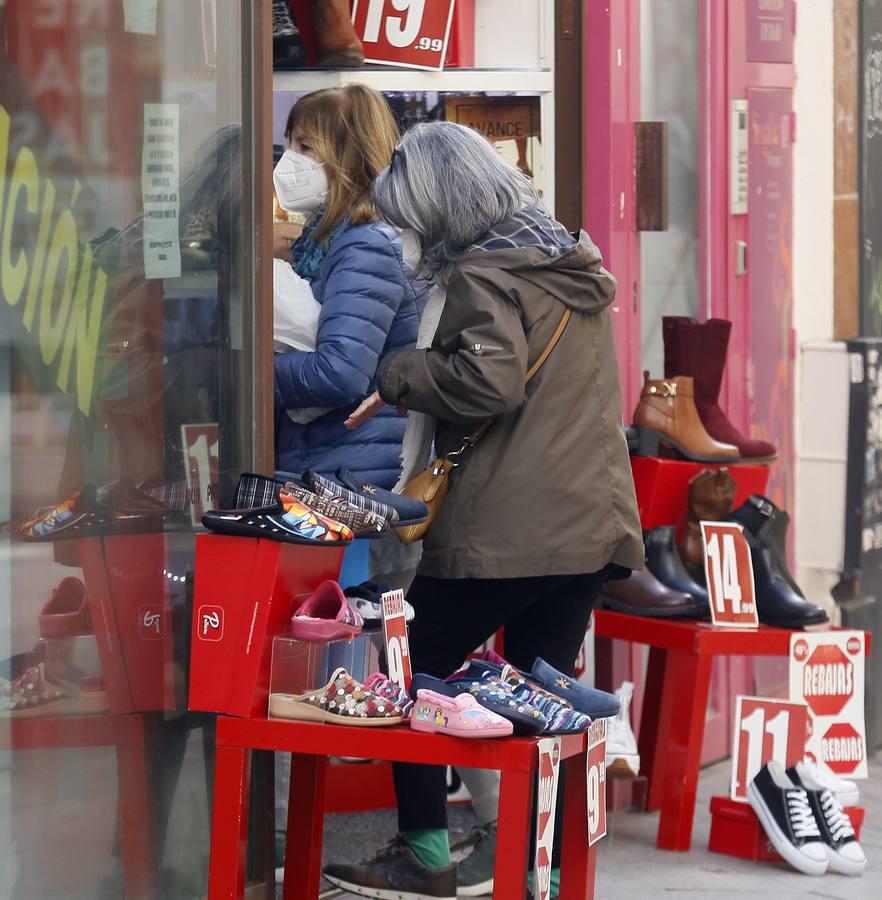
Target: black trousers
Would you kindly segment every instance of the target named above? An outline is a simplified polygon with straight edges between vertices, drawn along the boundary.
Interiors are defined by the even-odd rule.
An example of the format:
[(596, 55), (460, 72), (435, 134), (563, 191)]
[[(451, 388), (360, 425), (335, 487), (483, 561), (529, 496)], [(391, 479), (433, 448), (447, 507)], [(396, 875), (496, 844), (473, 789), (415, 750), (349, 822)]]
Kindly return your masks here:
[[(460, 667), (465, 657), (504, 626), (506, 659), (519, 669), (530, 670), (536, 657), (541, 657), (559, 670), (571, 675), (585, 635), (592, 606), (609, 573), (605, 570), (590, 575), (541, 577), (514, 579), (434, 579), (417, 575), (407, 596), (416, 613), (410, 633), (412, 671), (444, 678)], [(393, 765), (400, 831), (447, 828), (447, 799), (444, 767), (401, 763)]]

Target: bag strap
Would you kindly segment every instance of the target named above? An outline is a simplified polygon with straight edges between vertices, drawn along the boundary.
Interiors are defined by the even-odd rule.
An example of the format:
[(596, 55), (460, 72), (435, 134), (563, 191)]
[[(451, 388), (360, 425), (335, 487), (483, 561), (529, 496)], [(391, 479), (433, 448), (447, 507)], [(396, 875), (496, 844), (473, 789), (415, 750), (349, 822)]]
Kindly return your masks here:
[[(572, 310), (568, 307), (565, 311), (557, 327), (543, 351), (526, 373), (525, 385), (529, 383), (545, 363), (562, 336), (572, 315)], [(448, 455), (455, 458), (469, 447), (473, 447), (483, 436), (496, 419), (488, 418), (479, 427), (465, 438), (463, 448)]]

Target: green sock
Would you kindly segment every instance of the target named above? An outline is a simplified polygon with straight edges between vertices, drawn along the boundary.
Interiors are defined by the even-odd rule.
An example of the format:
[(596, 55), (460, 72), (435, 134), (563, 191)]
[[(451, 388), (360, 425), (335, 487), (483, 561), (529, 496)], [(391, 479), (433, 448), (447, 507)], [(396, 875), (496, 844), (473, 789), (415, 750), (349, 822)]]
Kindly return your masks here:
[(449, 865), (451, 861), (448, 833), (447, 829), (422, 829), (402, 832), (402, 836), (416, 856), (420, 863), (430, 868), (439, 868)]
[[(560, 868), (552, 868), (550, 879), (550, 887), (549, 894), (551, 898), (555, 898), (559, 896), (560, 884)], [(534, 882), (533, 872), (528, 873), (528, 883), (530, 891), (532, 894)]]

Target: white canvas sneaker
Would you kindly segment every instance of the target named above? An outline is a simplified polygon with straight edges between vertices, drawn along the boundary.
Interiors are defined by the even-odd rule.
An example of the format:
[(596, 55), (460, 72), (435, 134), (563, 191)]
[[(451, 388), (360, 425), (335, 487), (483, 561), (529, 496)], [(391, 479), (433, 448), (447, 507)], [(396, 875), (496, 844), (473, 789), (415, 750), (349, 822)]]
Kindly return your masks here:
[(629, 712), (634, 686), (632, 682), (625, 681), (615, 693), (622, 705), (617, 716), (607, 719), (606, 766), (609, 776), (615, 778), (635, 778), (639, 774), (640, 762), (636, 737), (631, 726)]
[(806, 759), (800, 765), (806, 769), (813, 780), (821, 784), (823, 788), (830, 790), (835, 794), (836, 798), (843, 807), (854, 807), (859, 803), (859, 789), (857, 783), (848, 779), (840, 778), (827, 770), (823, 770), (810, 760)]

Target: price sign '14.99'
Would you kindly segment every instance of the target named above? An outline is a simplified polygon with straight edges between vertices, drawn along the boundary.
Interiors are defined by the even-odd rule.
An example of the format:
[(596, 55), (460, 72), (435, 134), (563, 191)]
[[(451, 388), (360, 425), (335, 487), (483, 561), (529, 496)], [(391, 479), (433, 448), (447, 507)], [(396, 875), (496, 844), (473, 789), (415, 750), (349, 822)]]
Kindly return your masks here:
[(808, 712), (805, 704), (751, 697), (739, 696), (736, 700), (735, 726), (730, 795), (735, 800), (746, 800), (747, 787), (763, 766), (773, 759), (786, 769), (802, 759), (805, 753), (808, 724)]
[(758, 618), (755, 600), (754, 579), (750, 549), (739, 525), (734, 523), (708, 522), (700, 522), (705, 550), (705, 573), (709, 596), (713, 625), (733, 627), (758, 627)]
[(439, 70), (443, 68), (454, 8), (454, 0), (355, 0), (352, 12), (353, 25), (364, 46), (366, 62), (395, 65), (413, 68)]

